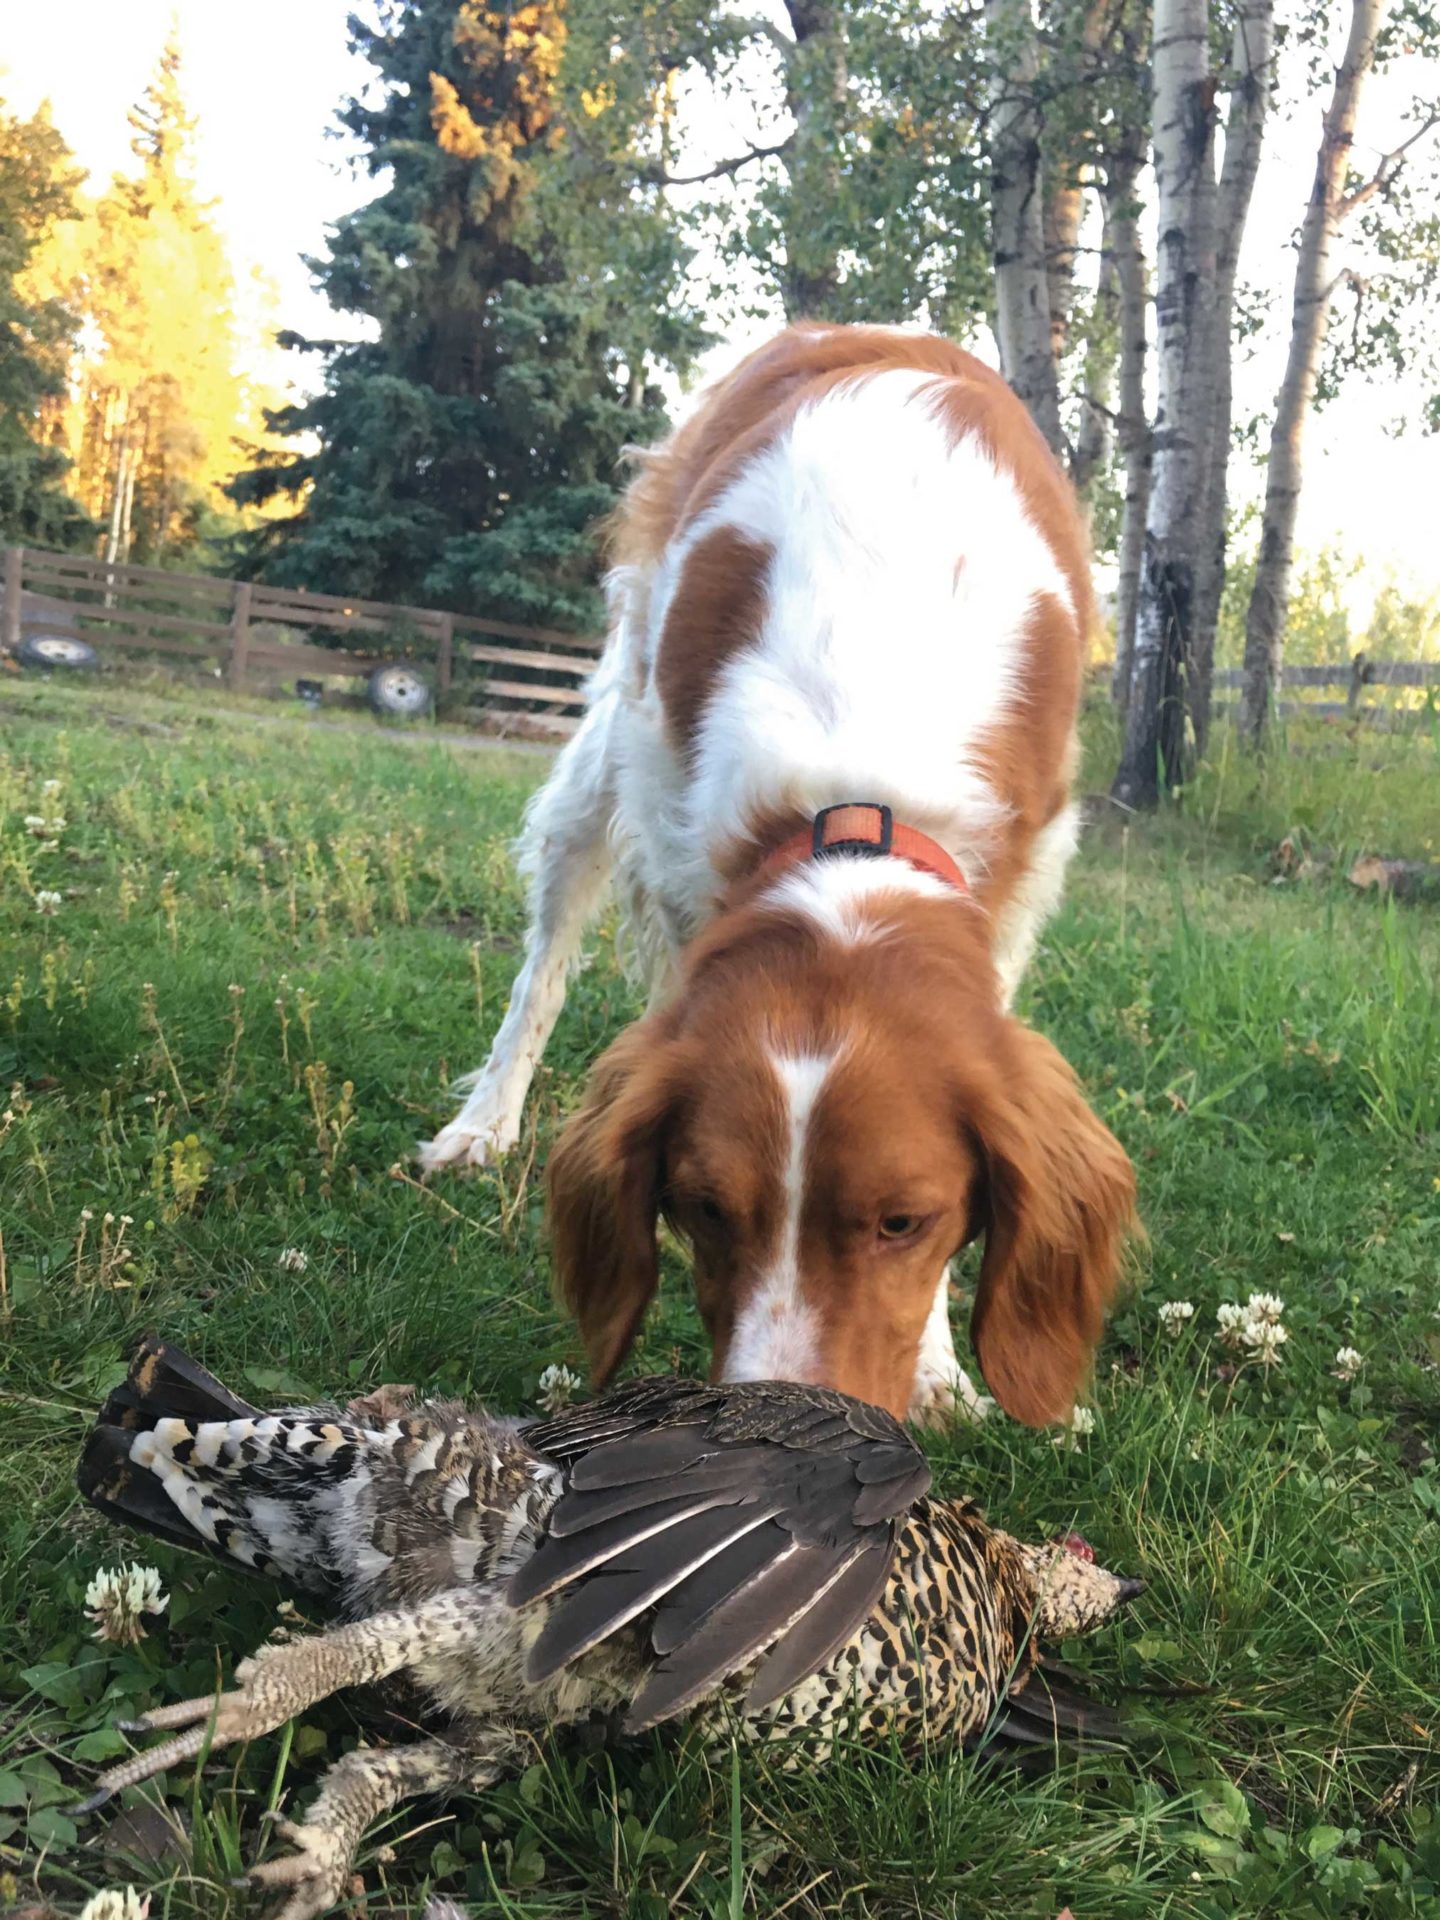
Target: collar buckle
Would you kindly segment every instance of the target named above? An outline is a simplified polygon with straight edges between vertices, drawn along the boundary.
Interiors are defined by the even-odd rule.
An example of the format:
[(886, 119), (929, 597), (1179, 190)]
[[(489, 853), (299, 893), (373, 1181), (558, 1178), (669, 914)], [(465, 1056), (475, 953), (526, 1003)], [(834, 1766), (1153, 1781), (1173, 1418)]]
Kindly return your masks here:
[(893, 850), (894, 824), (891, 807), (872, 803), (835, 803), (817, 813), (812, 824), (811, 857), (816, 860), (829, 856), (876, 858), (888, 856)]

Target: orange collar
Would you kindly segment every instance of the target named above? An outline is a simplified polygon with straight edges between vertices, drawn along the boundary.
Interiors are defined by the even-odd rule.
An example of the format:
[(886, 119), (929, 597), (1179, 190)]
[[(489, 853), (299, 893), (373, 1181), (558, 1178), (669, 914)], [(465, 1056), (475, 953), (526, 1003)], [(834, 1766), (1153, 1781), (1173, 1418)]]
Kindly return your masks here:
[(843, 803), (820, 810), (809, 827), (785, 840), (764, 857), (756, 871), (771, 876), (808, 860), (844, 856), (868, 858), (891, 856), (938, 878), (957, 891), (966, 891), (966, 881), (954, 859), (933, 839), (914, 828), (894, 821), (889, 807), (871, 803)]

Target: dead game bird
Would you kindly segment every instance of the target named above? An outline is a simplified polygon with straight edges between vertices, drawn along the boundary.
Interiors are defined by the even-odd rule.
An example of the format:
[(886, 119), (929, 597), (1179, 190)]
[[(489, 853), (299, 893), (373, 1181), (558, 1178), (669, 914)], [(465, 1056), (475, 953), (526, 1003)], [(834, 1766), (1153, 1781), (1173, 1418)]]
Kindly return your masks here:
[(399, 1409), (392, 1398), (260, 1413), (173, 1347), (147, 1340), (89, 1436), (77, 1475), (83, 1497), (111, 1519), (286, 1581), (331, 1603), (347, 1622), (319, 1635), (263, 1646), (237, 1667), (235, 1690), (158, 1708), (129, 1730), (171, 1736), (105, 1772), (88, 1806), (213, 1747), (266, 1735), (337, 1690), (406, 1671), (444, 1717), (444, 1731), (407, 1747), (359, 1748), (331, 1766), (304, 1821), (280, 1825), (295, 1851), (253, 1869), (252, 1883), (289, 1889), (283, 1920), (306, 1920), (340, 1899), (366, 1826), (410, 1795), (484, 1786), (530, 1756), (537, 1736), (597, 1714), (620, 1714), (631, 1732), (690, 1715), (716, 1738), (794, 1739), (783, 1762), (821, 1761), (844, 1734), (962, 1740), (981, 1731), (1033, 1672), (1039, 1638), (1072, 1635), (1104, 1622), (1142, 1587), (1057, 1546), (1030, 1547), (987, 1525), (972, 1501), (931, 1499), (926, 1459), (890, 1414), (821, 1388), (775, 1382), (712, 1386), (669, 1378), (638, 1381), (558, 1417), (523, 1424), (445, 1401)]

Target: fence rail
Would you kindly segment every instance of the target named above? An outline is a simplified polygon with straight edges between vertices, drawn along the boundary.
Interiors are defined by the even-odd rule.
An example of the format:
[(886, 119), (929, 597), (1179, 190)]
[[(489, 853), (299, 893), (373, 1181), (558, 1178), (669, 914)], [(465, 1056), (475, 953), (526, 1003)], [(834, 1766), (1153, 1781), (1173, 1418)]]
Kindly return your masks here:
[(97, 647), (161, 654), (207, 664), (235, 690), (291, 676), (365, 678), (380, 666), (404, 661), (428, 672), (438, 696), (448, 697), (499, 730), (563, 737), (579, 726), (585, 683), (596, 667), (599, 638), (444, 611), (180, 573), (19, 546), (5, 548), (0, 628), (0, 651), (18, 654), (26, 637), (66, 634)]
[[(16, 653), (27, 632), (67, 632), (96, 645), (205, 661), (236, 690), (290, 676), (364, 678), (383, 665), (401, 660), (427, 669), (437, 693), (499, 729), (562, 737), (576, 730), (601, 642), (598, 637), (443, 611), (181, 573), (31, 548), (4, 549), (4, 596), (0, 614), (0, 650)], [(1440, 663), (1373, 660), (1361, 653), (1348, 662), (1283, 668), (1280, 691), (1342, 689), (1344, 703), (1282, 701), (1282, 712), (1355, 719), (1387, 710), (1361, 700), (1365, 687), (1440, 689)], [(1244, 678), (1238, 668), (1214, 673), (1215, 692), (1238, 691)]]
[[(1358, 718), (1388, 710), (1361, 701), (1366, 686), (1410, 687), (1440, 690), (1440, 662), (1377, 661), (1358, 651), (1350, 661), (1331, 664), (1282, 666), (1279, 691), (1344, 689), (1345, 702), (1281, 701), (1281, 711), (1287, 714), (1307, 714), (1328, 718)], [(1216, 670), (1212, 683), (1215, 690), (1241, 690), (1244, 682), (1243, 669)], [(1218, 707), (1228, 707), (1231, 702), (1216, 702)]]

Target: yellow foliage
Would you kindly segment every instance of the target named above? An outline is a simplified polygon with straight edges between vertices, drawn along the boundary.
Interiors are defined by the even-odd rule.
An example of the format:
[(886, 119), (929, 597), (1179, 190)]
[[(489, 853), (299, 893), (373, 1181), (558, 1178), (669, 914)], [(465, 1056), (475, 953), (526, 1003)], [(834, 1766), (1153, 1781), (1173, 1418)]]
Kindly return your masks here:
[(71, 488), (104, 529), (107, 557), (158, 559), (188, 537), (197, 505), (223, 506), (220, 488), (242, 462), (236, 436), (254, 437), (262, 402), (238, 367), (236, 286), (223, 239), (213, 222), (213, 206), (200, 200), (191, 175), (192, 126), (180, 95), (178, 53), (167, 47), (144, 98), (132, 115), (138, 171), (115, 177), (107, 191), (84, 206), (82, 220), (63, 224), (31, 270), (37, 289), (63, 297), (83, 318), (64, 411), (63, 436), (74, 465)]
[(582, 109), (588, 118), (596, 119), (613, 108), (616, 102), (617, 94), (614, 84), (607, 81), (592, 90), (581, 88), (579, 97)]

